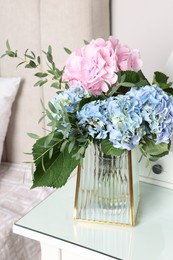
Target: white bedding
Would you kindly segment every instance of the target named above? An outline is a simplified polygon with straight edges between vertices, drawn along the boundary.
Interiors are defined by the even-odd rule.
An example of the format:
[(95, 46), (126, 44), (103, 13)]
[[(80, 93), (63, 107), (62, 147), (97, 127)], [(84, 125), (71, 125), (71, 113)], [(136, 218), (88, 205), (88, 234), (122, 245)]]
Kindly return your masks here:
[(30, 190), (32, 176), (30, 167), (23, 165), (11, 164), (5, 163), (0, 164), (0, 260), (40, 260), (40, 247), (38, 242), (31, 240), (15, 234), (13, 234), (12, 229), (13, 223), (25, 214), (53, 191), (52, 189), (44, 188)]

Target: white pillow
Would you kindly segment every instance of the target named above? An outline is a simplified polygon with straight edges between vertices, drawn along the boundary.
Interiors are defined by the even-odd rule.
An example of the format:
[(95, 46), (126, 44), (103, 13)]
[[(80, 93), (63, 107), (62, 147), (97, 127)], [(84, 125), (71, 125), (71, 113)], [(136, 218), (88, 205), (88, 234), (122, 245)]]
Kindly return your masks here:
[(1, 160), (3, 149), (4, 140), (5, 138), (11, 114), (11, 110), (12, 106), (14, 100), (19, 87), (20, 82), (20, 78), (18, 76), (17, 78), (15, 77), (8, 78), (4, 77), (5, 78), (0, 78), (0, 163), (1, 161)]

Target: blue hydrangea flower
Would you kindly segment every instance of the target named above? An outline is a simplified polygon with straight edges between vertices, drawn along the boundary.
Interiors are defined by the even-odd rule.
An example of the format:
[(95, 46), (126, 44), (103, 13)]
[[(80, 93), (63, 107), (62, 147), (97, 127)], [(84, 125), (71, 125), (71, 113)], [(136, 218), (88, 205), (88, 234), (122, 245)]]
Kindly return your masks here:
[(143, 119), (145, 122), (146, 129), (148, 134), (152, 134), (155, 138), (156, 145), (162, 142), (167, 143), (169, 143), (169, 140), (173, 132), (173, 97), (168, 96), (163, 90), (156, 85), (151, 85), (153, 86), (147, 86), (143, 87), (138, 90), (134, 89), (134, 88), (129, 92), (129, 96), (135, 96), (139, 99), (142, 104), (142, 115)]
[(58, 93), (52, 100), (51, 102), (56, 110), (56, 112), (52, 113), (53, 117), (58, 121), (62, 122), (61, 125), (65, 130), (65, 127), (67, 131), (59, 129), (55, 129), (58, 131), (63, 133), (65, 137), (68, 137), (71, 127), (71, 124), (70, 124), (66, 114), (66, 112), (71, 113), (75, 112), (77, 110), (79, 102), (84, 98), (86, 98), (90, 96), (88, 91), (81, 86), (75, 86), (77, 87), (72, 87), (67, 90), (66, 90), (63, 92)]
[(139, 100), (134, 97), (129, 97), (128, 94), (126, 95), (119, 95), (115, 97), (111, 97), (107, 99), (105, 105), (107, 109), (105, 110), (106, 116), (108, 120), (107, 128), (109, 135), (109, 139), (113, 144), (114, 147), (124, 149), (130, 150), (132, 149), (137, 145), (138, 145), (141, 138), (143, 134), (143, 127), (141, 126), (142, 122), (141, 107)]
[[(52, 103), (56, 109), (57, 111), (57, 115), (57, 116), (61, 117), (62, 107), (62, 106), (64, 107), (66, 111), (71, 113), (75, 111), (77, 107), (77, 106), (82, 99), (85, 98), (89, 97), (89, 92), (81, 86), (75, 86), (77, 87), (72, 87), (67, 90), (63, 92), (59, 93), (53, 98)], [(58, 114), (59, 113), (60, 111), (60, 114)]]
[(105, 139), (107, 135), (106, 126), (107, 125), (106, 121), (106, 117), (105, 117), (103, 112), (103, 108), (105, 101), (97, 100), (99, 101), (93, 101), (88, 103), (83, 106), (81, 110), (77, 113), (77, 118), (79, 121), (79, 126), (81, 126), (88, 130), (89, 135), (91, 135), (94, 139), (94, 137), (97, 139)]
[(168, 143), (170, 138), (173, 133), (173, 97), (169, 97), (164, 91), (154, 84), (153, 86), (145, 86), (138, 89), (136, 88), (131, 88), (131, 90), (124, 95), (119, 95), (115, 97), (110, 97), (104, 100), (96, 100), (88, 103), (83, 106), (80, 111), (78, 105), (81, 100), (90, 96), (88, 91), (79, 86), (75, 88), (71, 88), (57, 95), (52, 101), (52, 102), (57, 112), (52, 114), (61, 125), (68, 130), (56, 129), (63, 133), (67, 138), (72, 128), (66, 112), (76, 114), (76, 118), (80, 127), (88, 131), (88, 133), (92, 138), (99, 139), (103, 139), (108, 138), (115, 148), (131, 150), (138, 144), (143, 136), (149, 136), (155, 140), (156, 144), (163, 142)]
[(139, 142), (141, 138), (144, 131), (142, 125), (142, 119), (140, 103), (136, 98), (131, 98), (127, 95), (120, 95), (116, 97), (111, 97), (106, 100), (99, 100), (90, 102), (83, 106), (81, 110), (77, 113), (77, 117), (79, 121), (79, 125), (83, 126), (93, 138), (100, 139), (104, 139), (108, 137), (112, 143), (114, 147), (124, 149), (130, 150), (134, 148)]

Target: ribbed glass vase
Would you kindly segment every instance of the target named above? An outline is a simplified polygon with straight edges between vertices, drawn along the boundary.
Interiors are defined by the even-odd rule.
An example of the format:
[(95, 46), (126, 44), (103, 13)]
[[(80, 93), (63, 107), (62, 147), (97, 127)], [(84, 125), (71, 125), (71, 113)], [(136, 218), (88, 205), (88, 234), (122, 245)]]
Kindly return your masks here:
[[(75, 203), (75, 218), (79, 220), (93, 221), (129, 225), (135, 225), (135, 218), (137, 211), (139, 200), (139, 191), (138, 172), (132, 171), (132, 162), (133, 160), (130, 152), (125, 152), (120, 156), (105, 156), (99, 147), (101, 146), (92, 144), (88, 148), (84, 159), (83, 166), (78, 168)], [(138, 164), (134, 163), (135, 167)]]

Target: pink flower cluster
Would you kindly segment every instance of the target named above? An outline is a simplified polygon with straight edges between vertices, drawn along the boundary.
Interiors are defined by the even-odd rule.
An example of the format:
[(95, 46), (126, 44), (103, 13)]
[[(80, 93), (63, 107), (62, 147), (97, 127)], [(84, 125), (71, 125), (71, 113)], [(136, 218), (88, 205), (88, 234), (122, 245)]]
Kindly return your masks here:
[(138, 49), (130, 50), (128, 46), (120, 43), (118, 40), (110, 36), (108, 42), (101, 38), (92, 41), (78, 50), (69, 55), (67, 59), (65, 64), (65, 68), (63, 76), (63, 80), (67, 80), (69, 85), (73, 87), (73, 86), (82, 85), (85, 89), (89, 90), (92, 94), (96, 96), (102, 93), (102, 92), (106, 93), (110, 87), (112, 87), (117, 81), (117, 76), (116, 72), (121, 71), (130, 70), (139, 71), (142, 65), (142, 61)]

